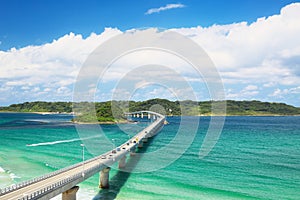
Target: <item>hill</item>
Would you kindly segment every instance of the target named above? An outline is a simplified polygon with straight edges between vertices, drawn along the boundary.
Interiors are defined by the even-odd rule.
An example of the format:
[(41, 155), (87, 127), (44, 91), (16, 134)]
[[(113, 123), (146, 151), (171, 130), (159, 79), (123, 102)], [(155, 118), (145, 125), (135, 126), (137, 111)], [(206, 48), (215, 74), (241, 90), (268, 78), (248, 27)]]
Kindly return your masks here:
[[(164, 99), (150, 99), (150, 100), (134, 102), (136, 101), (127, 102), (123, 101), (115, 101), (99, 102), (95, 103), (87, 102), (74, 103), (70, 102), (44, 102), (40, 101), (34, 102), (27, 102), (19, 104), (15, 104), (5, 107), (0, 107), (0, 111), (19, 112), (40, 112), (63, 113), (71, 113), (75, 110), (75, 116), (74, 121), (81, 122), (120, 122), (124, 121), (123, 116), (123, 108), (127, 108), (127, 111), (150, 110), (162, 113), (168, 115), (186, 115), (190, 116), (195, 115), (247, 115), (254, 116), (258, 115), (263, 116), (270, 115), (274, 116), (279, 115), (279, 116), (290, 115), (300, 115), (300, 108), (282, 103), (275, 103), (255, 101), (236, 101), (230, 100), (226, 101), (205, 101), (201, 102), (189, 101), (171, 101)], [(211, 107), (213, 102), (215, 107), (222, 106), (225, 102), (227, 106), (227, 113), (217, 112), (212, 112)]]

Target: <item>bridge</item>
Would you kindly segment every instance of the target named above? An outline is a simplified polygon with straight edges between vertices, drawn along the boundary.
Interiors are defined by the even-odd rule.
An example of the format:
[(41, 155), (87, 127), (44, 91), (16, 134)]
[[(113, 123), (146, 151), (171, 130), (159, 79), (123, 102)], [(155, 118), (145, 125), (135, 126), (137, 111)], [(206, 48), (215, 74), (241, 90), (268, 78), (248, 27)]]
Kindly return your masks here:
[(143, 143), (149, 138), (157, 134), (163, 126), (165, 122), (165, 116), (151, 111), (139, 111), (137, 112), (125, 113), (125, 116), (153, 119), (152, 123), (127, 141), (123, 144), (110, 151), (86, 161), (58, 170), (48, 174), (1, 189), (0, 190), (0, 200), (33, 200), (37, 199), (46, 200), (50, 199), (62, 193), (62, 200), (76, 200), (76, 193), (79, 188), (77, 184), (100, 172), (99, 185), (100, 188), (109, 188), (109, 174), (110, 166), (117, 162), (120, 169), (126, 166), (126, 154), (134, 155), (137, 147), (142, 147)]

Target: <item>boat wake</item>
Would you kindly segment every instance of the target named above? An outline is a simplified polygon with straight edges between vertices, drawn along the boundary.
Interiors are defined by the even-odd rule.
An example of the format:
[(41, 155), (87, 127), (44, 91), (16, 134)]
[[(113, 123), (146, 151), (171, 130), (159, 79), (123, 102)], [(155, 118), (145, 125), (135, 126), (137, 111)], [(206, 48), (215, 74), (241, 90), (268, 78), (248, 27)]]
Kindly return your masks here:
[(77, 138), (66, 140), (62, 140), (50, 142), (39, 143), (33, 144), (27, 144), (26, 146), (30, 147), (39, 146), (53, 145), (58, 144), (65, 143), (69, 143), (79, 141), (91, 139), (100, 137), (102, 136), (94, 136), (90, 137), (82, 138)]

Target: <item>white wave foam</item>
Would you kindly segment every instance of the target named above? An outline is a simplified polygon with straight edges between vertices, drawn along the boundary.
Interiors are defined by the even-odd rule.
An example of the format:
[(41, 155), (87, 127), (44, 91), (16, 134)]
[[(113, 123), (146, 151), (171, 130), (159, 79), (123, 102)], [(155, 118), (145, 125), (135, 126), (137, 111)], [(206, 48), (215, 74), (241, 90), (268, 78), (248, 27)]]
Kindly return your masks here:
[(2, 175), (4, 174), (4, 175), (8, 177), (12, 180), (22, 178), (18, 176), (13, 173), (9, 170), (4, 170), (1, 166), (0, 168), (0, 173), (3, 173), (1, 176), (3, 177), (2, 178), (4, 177)]
[(93, 137), (81, 138), (76, 138), (68, 140), (62, 140), (50, 142), (39, 143), (35, 144), (27, 144), (26, 146), (32, 147), (34, 146), (38, 146), (53, 145), (63, 143), (68, 143), (77, 141), (90, 139), (100, 137), (102, 136), (91, 136)]
[(13, 173), (10, 173), (9, 175), (12, 180), (13, 180), (17, 178), (22, 178), (18, 176)]
[(0, 169), (0, 173), (5, 173), (5, 171), (1, 166)]

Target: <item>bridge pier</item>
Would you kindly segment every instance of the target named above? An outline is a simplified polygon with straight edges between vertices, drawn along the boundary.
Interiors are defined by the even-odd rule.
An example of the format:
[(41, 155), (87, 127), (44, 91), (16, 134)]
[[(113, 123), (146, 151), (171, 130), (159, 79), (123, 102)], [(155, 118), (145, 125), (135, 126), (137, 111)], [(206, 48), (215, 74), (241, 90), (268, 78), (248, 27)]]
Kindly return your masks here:
[(138, 148), (142, 148), (143, 146), (143, 142), (141, 140), (138, 145)]
[(66, 191), (62, 193), (62, 200), (76, 200), (76, 194), (79, 189), (79, 186), (75, 186)]
[(118, 167), (120, 168), (124, 168), (126, 165), (126, 155), (123, 156), (125, 157), (123, 157), (119, 160), (119, 164)]
[(134, 156), (136, 153), (136, 146), (134, 146), (130, 151), (130, 156)]
[[(48, 200), (60, 194), (62, 196), (62, 200), (76, 200), (76, 195), (79, 188), (77, 184), (85, 180), (94, 174), (99, 172), (99, 188), (109, 188), (109, 176), (110, 166), (119, 161), (119, 167), (125, 167), (132, 169), (135, 165), (135, 163), (126, 163), (126, 159), (125, 155), (130, 153), (131, 157), (136, 153), (136, 148), (146, 146), (146, 142), (144, 138), (149, 138), (149, 142), (151, 141), (151, 137), (158, 133), (158, 132), (163, 126), (165, 119), (165, 117), (161, 114), (149, 111), (138, 111), (140, 112), (126, 113), (128, 117), (139, 115), (139, 117), (146, 118), (148, 117), (151, 123), (145, 128), (133, 137), (128, 139), (125, 143), (115, 148), (115, 144), (111, 152), (105, 153), (96, 157), (85, 161), (85, 164), (79, 163), (75, 166), (59, 170), (52, 174), (48, 174), (34, 179), (10, 186), (0, 190), (0, 200), (9, 199), (20, 199), (25, 200), (32, 199)], [(132, 157), (132, 160), (137, 162), (140, 159)], [(86, 171), (86, 173), (81, 175), (82, 171)], [(39, 187), (35, 187), (34, 184), (39, 185)], [(157, 120), (150, 120), (154, 118)]]
[(100, 173), (99, 188), (108, 189), (109, 187), (109, 172), (111, 168), (109, 167), (102, 169)]
[(147, 143), (148, 142), (148, 138), (144, 138), (143, 137), (142, 142)]

